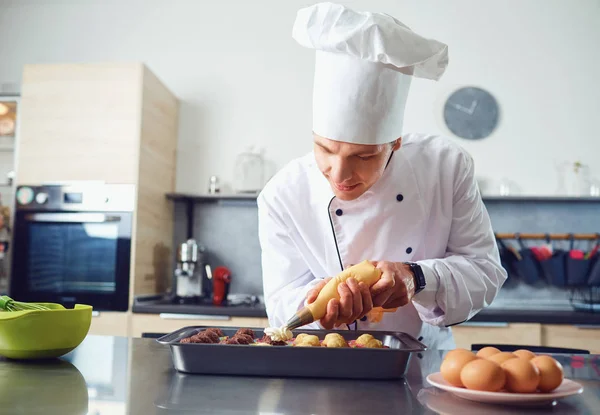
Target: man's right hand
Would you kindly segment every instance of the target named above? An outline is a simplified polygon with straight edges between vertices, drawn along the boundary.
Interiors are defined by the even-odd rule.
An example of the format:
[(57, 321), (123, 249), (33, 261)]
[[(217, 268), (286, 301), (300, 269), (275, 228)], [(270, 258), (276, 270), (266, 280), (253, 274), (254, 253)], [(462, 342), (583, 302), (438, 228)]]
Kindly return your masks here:
[[(357, 283), (353, 277), (348, 279), (337, 286), (340, 299), (332, 299), (328, 302), (325, 316), (320, 321), (321, 325), (328, 330), (344, 324), (349, 324), (362, 317), (372, 310), (373, 306), (373, 302), (369, 288), (363, 283)], [(315, 301), (319, 293), (331, 278), (326, 278), (309, 291), (307, 295), (307, 301), (309, 304)]]

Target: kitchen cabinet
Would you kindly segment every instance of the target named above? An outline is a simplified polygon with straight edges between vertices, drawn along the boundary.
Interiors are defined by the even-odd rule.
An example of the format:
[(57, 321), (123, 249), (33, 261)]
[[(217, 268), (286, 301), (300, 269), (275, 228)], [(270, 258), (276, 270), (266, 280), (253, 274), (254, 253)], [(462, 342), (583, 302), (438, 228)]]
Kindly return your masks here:
[(121, 312), (101, 312), (92, 317), (91, 326), (88, 333), (91, 335), (96, 335), (119, 336), (128, 337), (130, 333), (130, 327), (131, 313)]
[(461, 348), (470, 349), (472, 344), (512, 344), (533, 345), (538, 346), (542, 345), (542, 325), (537, 323), (502, 323), (468, 322), (452, 327), (452, 330), (457, 348)]
[(543, 345), (548, 346), (561, 347), (576, 348), (588, 350), (594, 354), (600, 354), (600, 326), (594, 326), (556, 325), (544, 324), (542, 327), (542, 335)]
[(579, 326), (564, 324), (512, 323), (472, 323), (468, 322), (451, 328), (455, 339), (456, 347), (470, 349), (472, 344), (513, 344), (535, 346), (545, 346), (575, 348), (584, 349), (596, 354), (600, 353), (600, 326), (588, 325)]
[(32, 64), (24, 67), (20, 108), (20, 128), (16, 160), (16, 185), (64, 182), (98, 181), (113, 184), (133, 184), (136, 188), (132, 235), (129, 300), (139, 295), (163, 293), (170, 284), (173, 265), (173, 205), (164, 196), (174, 191), (175, 183), (179, 104), (177, 97), (142, 63), (84, 64)]
[(130, 332), (132, 337), (141, 337), (142, 333), (166, 333), (171, 332), (186, 326), (220, 326), (235, 327), (264, 328), (268, 327), (268, 319), (266, 318), (221, 316), (217, 315), (208, 315), (204, 316), (198, 315), (172, 314), (164, 314), (160, 315), (154, 314), (133, 314), (131, 321), (131, 330)]

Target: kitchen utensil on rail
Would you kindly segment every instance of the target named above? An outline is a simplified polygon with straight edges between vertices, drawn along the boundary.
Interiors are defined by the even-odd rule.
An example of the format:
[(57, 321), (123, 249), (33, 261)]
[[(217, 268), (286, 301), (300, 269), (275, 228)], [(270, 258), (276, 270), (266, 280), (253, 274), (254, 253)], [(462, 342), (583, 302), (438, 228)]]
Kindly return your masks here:
[(519, 233), (515, 233), (515, 238), (520, 247), (519, 254), (521, 257), (519, 261), (515, 262), (515, 267), (521, 280), (530, 285), (534, 285), (538, 283), (542, 280), (542, 271), (539, 262), (530, 248), (526, 247)]
[(355, 279), (357, 283), (363, 282), (369, 287), (375, 284), (381, 278), (382, 272), (378, 269), (370, 262), (366, 260), (358, 264), (351, 266), (333, 278), (323, 287), (315, 301), (300, 310), (288, 320), (286, 327), (291, 330), (295, 329), (318, 320), (325, 316), (328, 302), (333, 298), (340, 299), (337, 289), (338, 285), (351, 277)]
[(517, 272), (515, 268), (515, 263), (520, 260), (521, 257), (519, 253), (515, 248), (511, 246), (507, 246), (501, 238), (496, 237), (497, 244), (498, 244), (501, 263), (507, 272), (507, 284), (515, 280)]
[(554, 247), (549, 234), (546, 234), (546, 243), (549, 248), (545, 254), (536, 256), (539, 262), (545, 279), (549, 284), (559, 287), (563, 287), (566, 286), (566, 269), (565, 264), (568, 251)]
[(40, 303), (39, 305), (49, 308), (46, 310), (32, 310), (8, 312), (0, 312), (0, 355), (13, 359), (38, 359), (59, 357), (69, 352), (78, 346), (86, 336), (90, 327), (92, 315), (92, 306), (76, 304), (73, 309), (67, 309), (60, 304), (50, 303)]
[[(575, 244), (574, 235), (570, 233), (570, 249), (568, 253), (565, 257), (566, 281), (566, 285), (570, 287), (586, 287), (590, 269), (592, 264), (592, 259), (586, 253), (586, 251), (579, 249), (575, 249), (574, 244)], [(594, 250), (590, 248), (590, 253)]]

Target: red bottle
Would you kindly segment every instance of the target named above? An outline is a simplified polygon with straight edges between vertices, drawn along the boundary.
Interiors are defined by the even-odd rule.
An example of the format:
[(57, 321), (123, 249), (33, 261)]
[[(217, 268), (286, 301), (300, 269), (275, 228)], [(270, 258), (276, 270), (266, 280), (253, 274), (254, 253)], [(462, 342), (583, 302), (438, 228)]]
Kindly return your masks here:
[(227, 296), (229, 289), (229, 285), (231, 281), (231, 272), (225, 267), (221, 266), (216, 268), (213, 272), (213, 305), (222, 305), (227, 302)]

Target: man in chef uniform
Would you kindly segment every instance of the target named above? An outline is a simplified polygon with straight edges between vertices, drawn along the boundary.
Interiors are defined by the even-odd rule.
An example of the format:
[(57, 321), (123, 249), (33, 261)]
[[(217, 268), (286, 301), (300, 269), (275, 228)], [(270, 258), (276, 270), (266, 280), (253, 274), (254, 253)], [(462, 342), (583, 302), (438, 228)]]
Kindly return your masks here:
[(300, 309), (314, 300), (329, 278), (364, 260), (372, 261), (383, 272), (380, 280), (370, 288), (350, 279), (337, 287), (340, 298), (329, 301), (326, 316), (302, 329), (346, 329), (404, 331), (420, 339), (431, 348), (454, 348), (450, 326), (466, 321), (493, 301), (508, 275), (501, 265), (493, 230), (474, 177), (474, 162), (467, 152), (450, 140), (439, 136), (403, 133), (403, 114), (412, 77), (438, 80), (448, 64), (447, 46), (437, 41), (423, 38), (388, 14), (355, 12), (341, 5), (321, 3), (298, 11), (292, 36), (302, 46), (316, 50), (313, 98), (313, 152), (289, 163), (270, 180), (259, 196), (259, 237), (262, 250), (263, 281), (266, 307), (270, 326), (281, 327)]

